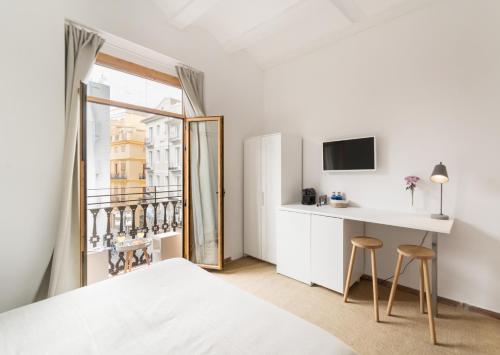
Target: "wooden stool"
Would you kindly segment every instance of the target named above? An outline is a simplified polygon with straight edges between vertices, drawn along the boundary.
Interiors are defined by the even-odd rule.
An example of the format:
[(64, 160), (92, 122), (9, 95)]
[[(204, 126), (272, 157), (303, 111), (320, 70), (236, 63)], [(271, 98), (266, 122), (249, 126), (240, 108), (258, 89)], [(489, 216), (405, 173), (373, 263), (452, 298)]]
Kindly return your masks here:
[[(132, 269), (133, 259), (133, 255), (135, 250), (127, 250), (126, 252), (125, 250), (125, 255), (124, 272), (130, 272)], [(147, 248), (142, 248), (147, 264), (150, 265), (150, 257)]]
[(421, 261), (420, 266), (420, 312), (424, 314), (424, 287), (425, 289), (426, 299), (431, 341), (436, 345), (436, 334), (432, 308), (430, 287), (429, 284), (429, 273), (427, 260), (434, 258), (435, 254), (433, 250), (425, 247), (414, 245), (400, 245), (397, 250), (398, 254), (398, 258), (394, 275), (394, 280), (392, 285), (388, 304), (387, 313), (390, 317), (394, 300), (402, 262), (403, 256), (413, 259), (418, 259)]
[(351, 240), (352, 245), (352, 249), (350, 261), (345, 288), (344, 295), (344, 302), (347, 302), (349, 288), (352, 272), (353, 267), (355, 259), (356, 249), (357, 248), (369, 249), (371, 253), (372, 279), (373, 288), (374, 308), (375, 318), (377, 322), (379, 321), (378, 298), (378, 282), (377, 278), (376, 265), (375, 250), (380, 248), (384, 245), (381, 240), (375, 238), (363, 236), (358, 237), (353, 237)]

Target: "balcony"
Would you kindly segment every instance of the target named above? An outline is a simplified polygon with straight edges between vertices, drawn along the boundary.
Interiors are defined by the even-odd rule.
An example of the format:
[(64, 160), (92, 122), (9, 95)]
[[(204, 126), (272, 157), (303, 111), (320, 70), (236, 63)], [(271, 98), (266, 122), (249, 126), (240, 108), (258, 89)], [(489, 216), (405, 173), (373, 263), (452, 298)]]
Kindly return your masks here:
[(145, 141), (145, 145), (149, 148), (154, 146), (154, 139), (151, 137), (146, 137), (144, 141)]
[(169, 168), (168, 166), (169, 171), (180, 171), (181, 169), (181, 167), (179, 163), (172, 163), (174, 164), (169, 164)]
[(111, 179), (115, 179), (114, 180), (118, 179), (119, 180), (123, 180), (128, 178), (126, 173), (113, 173), (115, 174), (111, 174)]
[[(107, 258), (107, 272), (110, 277), (116, 275), (124, 270), (125, 256), (123, 252), (118, 252), (115, 247), (116, 243), (143, 237), (148, 238), (160, 233), (175, 232), (182, 232), (182, 190), (176, 187), (160, 186), (153, 186), (149, 187), (134, 187), (119, 189), (120, 193), (110, 193), (110, 189), (90, 190), (87, 199), (87, 254), (97, 254)], [(146, 263), (144, 252), (140, 249), (134, 251), (132, 268), (136, 268)], [(152, 255), (151, 251), (147, 252)]]
[(180, 134), (173, 134), (175, 135), (170, 135), (169, 137), (169, 141), (173, 143), (180, 142), (182, 138)]

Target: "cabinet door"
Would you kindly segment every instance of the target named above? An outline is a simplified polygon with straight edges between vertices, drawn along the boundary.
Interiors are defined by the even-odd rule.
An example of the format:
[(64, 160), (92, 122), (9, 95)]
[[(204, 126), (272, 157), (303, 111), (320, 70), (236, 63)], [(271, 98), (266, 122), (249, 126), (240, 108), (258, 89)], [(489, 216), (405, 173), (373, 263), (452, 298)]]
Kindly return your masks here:
[(312, 215), (311, 220), (311, 282), (341, 293), (343, 292), (343, 220), (338, 218)]
[(278, 211), (277, 230), (277, 272), (281, 274), (309, 284), (310, 280), (310, 214), (285, 211)]
[(244, 194), (243, 198), (244, 218), (244, 253), (257, 258), (261, 258), (261, 218), (260, 218), (262, 206), (261, 169), (261, 137), (254, 137), (245, 141), (244, 146)]
[(276, 226), (277, 214), (281, 199), (281, 136), (278, 134), (275, 135), (263, 136), (261, 140), (261, 148), (262, 174), (261, 178), (262, 186), (262, 196), (263, 200), (261, 217), (261, 256), (263, 260), (275, 264), (276, 262)]

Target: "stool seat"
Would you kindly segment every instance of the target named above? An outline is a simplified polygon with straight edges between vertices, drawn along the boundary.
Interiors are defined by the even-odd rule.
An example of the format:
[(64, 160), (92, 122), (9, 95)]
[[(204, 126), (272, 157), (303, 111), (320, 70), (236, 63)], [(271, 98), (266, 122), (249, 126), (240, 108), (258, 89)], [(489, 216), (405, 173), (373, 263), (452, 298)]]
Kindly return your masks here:
[(370, 237), (362, 236), (357, 236), (359, 237), (355, 237), (351, 238), (351, 243), (357, 247), (368, 249), (378, 249), (382, 247), (383, 245), (382, 241), (378, 239)]
[(422, 246), (414, 245), (400, 245), (397, 249), (398, 253), (403, 255), (407, 257), (419, 259), (425, 259), (425, 260), (434, 258), (435, 256), (435, 252), (431, 249)]

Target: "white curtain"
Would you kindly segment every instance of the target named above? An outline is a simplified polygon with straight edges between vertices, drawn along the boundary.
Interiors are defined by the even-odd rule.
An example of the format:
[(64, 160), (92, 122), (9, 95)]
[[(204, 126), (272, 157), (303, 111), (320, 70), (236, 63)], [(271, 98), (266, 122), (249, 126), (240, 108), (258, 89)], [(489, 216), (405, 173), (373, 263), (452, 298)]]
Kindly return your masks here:
[[(218, 245), (217, 186), (218, 178), (217, 174), (218, 126), (217, 122), (205, 121), (207, 122), (191, 122), (189, 127), (190, 133), (190, 175), (192, 216), (191, 243), (191, 260), (196, 263), (212, 265), (218, 265)], [(204, 80), (203, 73), (184, 67), (177, 66), (176, 69), (184, 94), (185, 113), (189, 117), (202, 116), (206, 115), (204, 101)]]
[(65, 24), (65, 134), (62, 179), (61, 183), (62, 191), (59, 213), (58, 229), (52, 263), (48, 292), (49, 297), (80, 287), (80, 270), (79, 195), (79, 163), (77, 156), (78, 135), (80, 124), (78, 89), (81, 81), (85, 80), (95, 60), (96, 55), (105, 41), (96, 34), (87, 31), (72, 24)]

